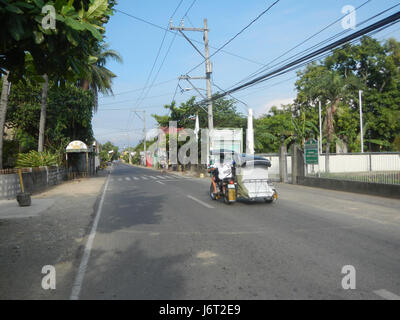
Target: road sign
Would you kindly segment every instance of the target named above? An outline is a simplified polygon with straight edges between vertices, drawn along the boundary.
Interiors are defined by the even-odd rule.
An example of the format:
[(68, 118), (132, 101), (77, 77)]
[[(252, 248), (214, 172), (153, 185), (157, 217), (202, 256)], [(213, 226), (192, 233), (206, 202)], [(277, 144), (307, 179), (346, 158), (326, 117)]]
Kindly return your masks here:
[(306, 141), (304, 149), (305, 149), (305, 160), (306, 164), (318, 164), (318, 141), (314, 139), (310, 139)]

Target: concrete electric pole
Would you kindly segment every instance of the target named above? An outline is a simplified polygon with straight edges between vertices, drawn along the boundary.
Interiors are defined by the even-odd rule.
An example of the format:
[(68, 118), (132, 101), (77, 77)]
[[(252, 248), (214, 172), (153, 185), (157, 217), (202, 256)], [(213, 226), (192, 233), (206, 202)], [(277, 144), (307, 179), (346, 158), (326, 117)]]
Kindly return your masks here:
[[(143, 122), (143, 126), (144, 144), (144, 148), (145, 164), (146, 164), (146, 131), (146, 111), (144, 110), (139, 110), (133, 109), (132, 112), (134, 112)], [(139, 112), (143, 112), (143, 118), (140, 117), (138, 113)]]
[[(212, 66), (210, 60), (209, 48), (208, 41), (208, 32), (207, 19), (204, 19), (204, 28), (185, 28), (183, 20), (181, 22), (181, 26), (177, 27), (172, 27), (172, 21), (170, 21), (170, 30), (175, 30), (179, 31), (182, 35), (192, 46), (203, 58), (205, 61), (206, 76), (204, 78), (202, 77), (190, 78), (189, 76), (185, 76), (186, 80), (193, 79), (205, 79), (206, 81), (207, 94), (208, 106), (208, 127), (210, 131), (213, 130), (213, 120), (212, 95), (211, 78), (212, 70)], [(204, 55), (182, 31), (190, 31), (203, 32), (203, 37), (205, 48), (205, 53)]]

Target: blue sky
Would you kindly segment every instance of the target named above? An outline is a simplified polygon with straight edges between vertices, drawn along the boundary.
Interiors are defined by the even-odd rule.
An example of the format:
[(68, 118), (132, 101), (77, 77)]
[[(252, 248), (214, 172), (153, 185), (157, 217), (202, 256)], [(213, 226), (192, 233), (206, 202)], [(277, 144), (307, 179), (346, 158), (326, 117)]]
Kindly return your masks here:
[[(114, 80), (113, 89), (115, 96), (99, 97), (99, 109), (93, 120), (94, 135), (102, 144), (108, 140), (122, 147), (136, 144), (142, 137), (143, 121), (129, 110), (134, 108), (146, 111), (147, 128), (155, 127), (155, 122), (150, 114), (166, 114), (163, 104), (170, 104), (178, 83), (177, 78), (201, 62), (202, 58), (185, 39), (168, 32), (148, 84), (155, 83), (149, 90), (136, 90), (145, 86), (164, 35), (164, 31), (139, 21), (120, 13), (116, 12), (107, 26), (106, 42), (121, 54), (124, 60), (123, 65), (111, 62), (106, 66), (118, 76)], [(212, 57), (213, 71), (212, 79), (215, 84), (224, 89), (234, 84), (296, 45), (342, 16), (342, 7), (346, 5), (358, 7), (367, 0), (281, 0), (268, 13), (264, 15), (223, 49), (253, 62), (221, 52)], [(185, 21), (185, 26), (203, 27), (203, 18), (208, 18), (209, 38), (209, 45), (217, 49), (272, 4), (273, 0), (230, 1), (224, 0), (197, 0), (189, 12)], [(297, 95), (294, 89), (295, 73), (289, 73), (261, 85), (236, 93), (235, 96), (254, 109), (256, 117), (267, 112), (271, 106), (289, 102)], [(142, 1), (120, 0), (117, 9), (164, 27), (168, 27), (169, 19), (181, 0), (154, 0)], [(371, 0), (356, 12), (357, 23), (362, 21), (400, 2), (399, 1), (383, 0)], [(280, 61), (317, 43), (343, 30), (340, 21), (276, 62)], [(379, 40), (391, 37), (400, 38), (400, 25), (397, 24), (375, 35)], [(194, 0), (183, 0), (173, 19), (173, 24), (177, 25)], [(178, 90), (175, 99), (179, 104), (197, 93), (193, 90), (182, 94)], [(202, 32), (186, 32), (188, 37), (202, 42)], [(204, 76), (204, 64), (189, 74), (193, 76)], [(205, 89), (205, 80), (193, 80), (199, 88)], [(391, 14), (399, 10), (399, 6), (368, 24)], [(244, 113), (247, 108), (243, 105), (238, 103), (238, 109)], [(180, 81), (182, 88), (190, 87), (186, 82)], [(204, 45), (196, 43), (199, 49), (203, 51)], [(156, 77), (155, 77), (165, 56), (165, 61)], [(210, 49), (211, 55), (216, 49)], [(213, 87), (213, 93), (219, 90)], [(171, 44), (170, 52), (166, 54)]]

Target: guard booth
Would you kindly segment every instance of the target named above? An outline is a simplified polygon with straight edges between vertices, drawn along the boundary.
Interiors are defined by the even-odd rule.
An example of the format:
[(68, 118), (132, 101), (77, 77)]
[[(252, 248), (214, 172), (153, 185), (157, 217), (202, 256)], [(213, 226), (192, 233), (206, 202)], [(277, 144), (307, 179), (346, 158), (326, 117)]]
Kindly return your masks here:
[(73, 141), (66, 147), (66, 158), (68, 174), (68, 178), (71, 179), (86, 177), (96, 174), (96, 164), (95, 160), (96, 154), (96, 150), (95, 145), (89, 148), (84, 142), (80, 141)]

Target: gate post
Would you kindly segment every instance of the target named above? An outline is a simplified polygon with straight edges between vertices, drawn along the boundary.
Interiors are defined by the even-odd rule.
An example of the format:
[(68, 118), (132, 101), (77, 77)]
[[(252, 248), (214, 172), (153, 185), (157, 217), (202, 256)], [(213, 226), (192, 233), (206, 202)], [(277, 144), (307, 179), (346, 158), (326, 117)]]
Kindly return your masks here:
[(303, 177), (305, 173), (304, 166), (305, 161), (304, 160), (304, 156), (302, 151), (297, 144), (293, 144), (292, 157), (292, 184), (297, 184), (297, 177), (301, 176), (302, 177)]
[(287, 165), (286, 160), (287, 162), (286, 152), (287, 154), (287, 148), (285, 144), (284, 143), (283, 139), (281, 139), (281, 145), (279, 151), (279, 166), (280, 182), (287, 183)]

